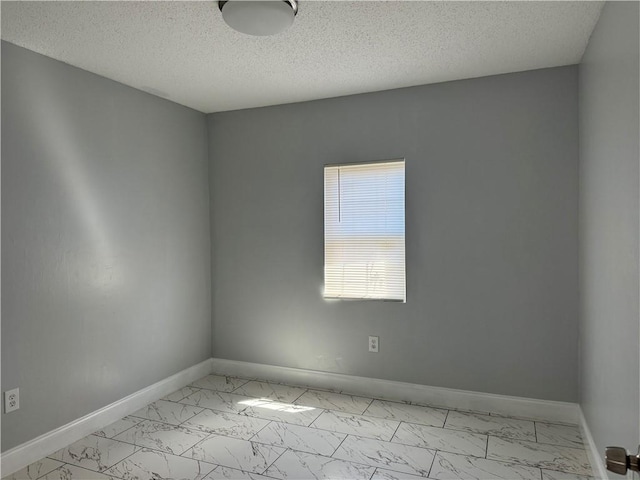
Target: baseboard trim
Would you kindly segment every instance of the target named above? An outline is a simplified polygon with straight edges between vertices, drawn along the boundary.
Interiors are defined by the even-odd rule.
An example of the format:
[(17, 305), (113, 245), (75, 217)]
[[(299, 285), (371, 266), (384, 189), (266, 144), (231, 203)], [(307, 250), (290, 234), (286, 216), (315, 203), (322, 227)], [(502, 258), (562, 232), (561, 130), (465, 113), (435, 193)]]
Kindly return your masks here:
[(211, 358), (136, 392), (113, 403), (3, 453), (0, 459), (0, 470), (3, 476), (7, 476), (52, 453), (132, 413), (150, 403), (210, 373), (258, 379), (329, 390), (390, 400), (405, 401), (428, 405), (476, 411), (553, 422), (579, 424), (587, 441), (590, 459), (600, 478), (607, 479), (607, 475), (590, 433), (583, 414), (579, 406), (573, 403), (542, 400), (444, 388), (373, 378), (221, 359)]
[(576, 424), (580, 423), (580, 410), (578, 405), (574, 403), (542, 400), (476, 392), (429, 386), (372, 378), (253, 363), (212, 358), (212, 372), (225, 375), (268, 380), (276, 382), (339, 391), (352, 394), (391, 400), (407, 401), (435, 406), (443, 406), (464, 410), (470, 410), (538, 420)]
[(603, 480), (609, 480), (609, 476), (602, 459), (602, 455), (596, 446), (596, 445), (589, 428), (582, 408), (579, 408), (580, 420), (579, 424), (582, 436), (590, 463), (594, 471), (593, 472), (595, 478)]
[(0, 464), (0, 469), (3, 477), (9, 475), (54, 452), (132, 413), (150, 403), (177, 390), (212, 372), (212, 358), (204, 361), (134, 393), (115, 402), (36, 438), (2, 453)]

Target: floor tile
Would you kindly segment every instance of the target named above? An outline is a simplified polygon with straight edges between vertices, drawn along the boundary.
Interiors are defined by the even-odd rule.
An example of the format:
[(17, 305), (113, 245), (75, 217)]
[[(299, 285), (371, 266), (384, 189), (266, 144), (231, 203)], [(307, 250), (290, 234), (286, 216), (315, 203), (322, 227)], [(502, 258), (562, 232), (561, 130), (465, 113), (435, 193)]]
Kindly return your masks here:
[(376, 468), (322, 456), (288, 450), (269, 467), (265, 473), (265, 475), (279, 479), (288, 480), (314, 479), (349, 480), (369, 480)]
[(94, 471), (101, 472), (134, 453), (136, 446), (111, 439), (93, 435), (89, 435), (66, 448), (60, 450), (51, 455), (50, 458)]
[(41, 480), (118, 480), (120, 477), (113, 477), (105, 473), (100, 473), (72, 465), (66, 464), (54, 470), (43, 477), (41, 477)]
[(48, 458), (44, 458), (12, 474), (2, 478), (2, 480), (35, 480), (65, 464), (63, 462)]
[(127, 416), (122, 419), (115, 422), (100, 430), (93, 433), (93, 435), (102, 436), (102, 437), (111, 438), (143, 421), (144, 420), (140, 418), (132, 417)]
[(520, 480), (540, 480), (540, 469), (511, 464), (480, 458), (443, 452), (437, 452), (429, 477), (435, 479), (449, 479), (453, 480), (462, 479), (470, 479), (487, 480), (491, 479)]
[(128, 480), (176, 479), (187, 480), (202, 480), (206, 474), (213, 470), (215, 466), (210, 464), (154, 450), (146, 449), (141, 449), (133, 455), (109, 469), (106, 473)]
[(202, 408), (163, 400), (159, 400), (135, 412), (131, 416), (168, 423), (174, 425), (179, 425), (202, 411)]
[(590, 476), (567, 473), (556, 471), (542, 469), (542, 479), (545, 480), (595, 480), (595, 478)]
[(164, 400), (178, 402), (201, 389), (189, 386), (186, 386), (162, 398)]
[(460, 431), (407, 423), (402, 423), (395, 434), (392, 440), (393, 442), (449, 452), (480, 457), (484, 457), (486, 453), (487, 436), (478, 434)]
[(537, 442), (542, 443), (560, 445), (579, 448), (584, 448), (580, 430), (577, 426), (572, 426), (551, 424), (536, 422), (536, 430)]
[(290, 403), (292, 402), (302, 395), (306, 390), (306, 388), (296, 387), (279, 384), (255, 381), (251, 381), (246, 383), (233, 392), (237, 394), (258, 398), (263, 398), (281, 402)]
[(280, 402), (267, 399), (253, 398), (238, 402), (238, 407), (243, 407), (238, 412), (239, 414), (303, 426), (308, 426), (325, 411), (317, 408)]
[(431, 467), (435, 452), (423, 448), (352, 436), (348, 436), (332, 457), (339, 459), (384, 468), (389, 470), (423, 476), (427, 476)]
[(169, 424), (148, 420), (146, 420), (113, 438), (115, 439), (151, 449), (159, 450), (163, 452), (172, 454), (179, 455), (209, 435), (209, 433), (180, 426), (174, 426)]
[(245, 396), (228, 393), (214, 391), (205, 389), (202, 389), (182, 399), (180, 403), (231, 413), (237, 413), (247, 407), (239, 403), (255, 399)]
[(585, 450), (555, 445), (542, 444), (538, 443), (494, 437), (489, 437), (487, 458), (501, 461), (524, 464), (530, 466), (584, 475), (591, 475), (592, 471)]
[[(455, 409), (447, 409), (450, 411), (456, 411), (461, 413), (465, 413), (475, 415), (479, 415), (494, 416), (494, 415), (494, 413), (488, 411), (476, 410), (463, 409), (457, 408), (453, 408)], [(500, 418), (515, 418), (511, 416), (500, 415), (495, 415), (496, 416)], [(445, 409), (447, 408), (444, 406), (438, 406)]]
[(395, 402), (379, 400), (374, 400), (372, 404), (365, 410), (365, 415), (418, 424), (439, 427), (443, 427), (447, 414), (447, 410)]
[(268, 420), (230, 413), (204, 409), (202, 412), (186, 421), (183, 425), (188, 428), (197, 429), (220, 435), (228, 436), (247, 440), (266, 426), (270, 422)]
[(209, 375), (104, 428), (3, 480), (223, 480), (311, 480), (320, 479), (415, 480), (419, 478), (445, 479), (594, 480), (578, 426), (467, 411), (453, 410), (344, 394), (340, 391), (318, 390), (215, 375)]
[(268, 426), (256, 434), (251, 440), (256, 442), (289, 448), (293, 450), (322, 455), (331, 456), (347, 435), (306, 427), (277, 422), (271, 422)]
[(206, 476), (204, 480), (267, 480), (270, 478), (262, 475), (248, 472), (244, 472), (239, 470), (221, 466), (219, 466)]
[(244, 440), (227, 437), (213, 435), (208, 438), (191, 449), (185, 452), (184, 456), (190, 458), (241, 470), (256, 473), (263, 473), (267, 467), (277, 459), (285, 450), (284, 448), (269, 446)]
[(362, 414), (373, 400), (369, 398), (331, 392), (314, 390), (309, 390), (294, 402), (297, 404), (339, 411), (347, 413)]
[(446, 419), (445, 428), (460, 430), (476, 433), (513, 438), (518, 439), (536, 441), (534, 422), (503, 417), (499, 417), (479, 414), (466, 413), (457, 411), (450, 411)]
[(191, 387), (201, 388), (223, 392), (230, 392), (248, 382), (248, 380), (233, 377), (217, 375), (208, 375), (189, 385)]
[(390, 440), (400, 423), (396, 421), (376, 418), (330, 411), (326, 411), (316, 419), (312, 425), (315, 428), (337, 432), (382, 440)]
[(375, 472), (371, 479), (372, 480), (417, 480), (424, 479), (424, 477), (403, 473), (385, 470), (377, 468)]

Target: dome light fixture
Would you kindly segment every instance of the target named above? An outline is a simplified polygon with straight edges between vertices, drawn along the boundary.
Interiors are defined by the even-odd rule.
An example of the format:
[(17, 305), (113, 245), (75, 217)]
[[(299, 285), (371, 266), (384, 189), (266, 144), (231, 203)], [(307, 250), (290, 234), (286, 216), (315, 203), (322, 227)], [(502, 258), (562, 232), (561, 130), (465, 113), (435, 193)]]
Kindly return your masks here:
[(264, 36), (276, 34), (284, 31), (292, 25), (298, 10), (297, 0), (219, 0), (218, 6), (226, 23), (232, 28), (242, 33), (257, 36)]

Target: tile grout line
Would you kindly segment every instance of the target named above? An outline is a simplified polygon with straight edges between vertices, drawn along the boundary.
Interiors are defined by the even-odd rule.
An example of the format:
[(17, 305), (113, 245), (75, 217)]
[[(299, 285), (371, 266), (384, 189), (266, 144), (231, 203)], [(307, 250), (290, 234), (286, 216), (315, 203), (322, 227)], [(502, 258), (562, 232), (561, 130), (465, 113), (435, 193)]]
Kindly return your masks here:
[(445, 418), (443, 424), (441, 428), (443, 428), (444, 429), (446, 425), (446, 421), (447, 422), (450, 411), (451, 410), (447, 410), (445, 416)]
[[(294, 453), (301, 453), (305, 455), (309, 455), (328, 459), (340, 462), (343, 462), (354, 465), (359, 465), (375, 469), (381, 468), (376, 465), (372, 465), (365, 463), (355, 461), (351, 460), (345, 460), (321, 454), (311, 454), (308, 452), (287, 448), (286, 451), (290, 451)], [(395, 470), (391, 467), (385, 469), (395, 473), (402, 474), (407, 474), (406, 472), (402, 472)]]
[[(232, 390), (233, 391), (234, 391), (242, 387), (250, 382), (252, 380), (243, 379), (245, 378), (239, 378), (244, 382), (237, 387)], [(235, 377), (225, 376), (225, 379), (232, 378), (238, 378), (240, 377)]]
[(284, 448), (284, 451), (272, 462), (268, 465), (267, 466), (259, 475), (264, 475), (268, 469), (276, 463), (286, 452), (290, 450), (289, 448)]
[[(399, 445), (401, 446), (418, 448), (424, 450), (433, 451), (437, 451), (445, 453), (449, 453), (457, 455), (461, 455), (466, 457), (470, 457), (476, 459), (484, 459), (486, 458), (475, 455), (466, 453), (461, 453), (458, 451), (444, 450), (431, 447), (426, 447), (421, 445), (409, 444), (397, 442), (386, 442), (391, 443), (395, 445)], [(379, 441), (384, 441), (383, 439)]]
[[(400, 427), (404, 422), (400, 421), (398, 424), (398, 425), (391, 436), (389, 440), (390, 443), (394, 443), (393, 439), (395, 436)], [(399, 443), (400, 442), (395, 442), (395, 443)]]
[[(295, 404), (303, 395), (307, 393), (309, 389), (307, 388), (297, 397), (292, 401), (288, 403)], [(287, 403), (288, 402), (285, 402), (283, 403)]]
[(365, 415), (368, 410), (374, 402), (376, 400), (373, 398), (371, 398), (371, 400), (367, 406), (362, 413), (362, 415)]
[[(195, 417), (201, 413), (205, 410), (204, 407), (193, 407), (196, 408), (200, 408), (200, 411), (197, 413), (191, 416), (185, 420), (178, 424), (178, 426), (183, 426), (187, 421), (191, 420)], [(184, 428), (188, 428), (189, 430), (189, 427), (183, 427)]]
[[(223, 437), (235, 440), (246, 441), (250, 441), (246, 439), (223, 434), (218, 432), (206, 429), (194, 429), (190, 429), (197, 432), (206, 434), (206, 437), (205, 437), (186, 449), (181, 455), (174, 452), (170, 452), (156, 448), (138, 444), (122, 440), (114, 440), (114, 441), (137, 447), (139, 450), (146, 449), (165, 454), (193, 460), (196, 460), (183, 455), (185, 453), (195, 447), (199, 444), (213, 437)], [(44, 457), (49, 459), (58, 460), (50, 457)], [(277, 446), (270, 444), (264, 444), (262, 445)], [(175, 427), (175, 425), (168, 424), (164, 424)], [(211, 464), (211, 462), (203, 461), (206, 463)], [(254, 443), (260, 443), (259, 441)], [(232, 466), (227, 468), (233, 468)]]
[[(114, 441), (135, 447), (133, 452), (109, 467), (104, 469), (104, 471), (100, 471), (99, 469), (94, 469), (88, 466), (84, 465), (78, 465), (62, 460), (54, 459), (51, 457), (44, 457), (62, 462), (64, 464), (51, 471), (54, 471), (67, 465), (83, 469), (102, 474), (106, 471), (111, 469), (116, 465), (127, 459), (133, 455), (139, 452), (143, 447), (127, 442), (122, 442), (118, 440), (114, 440)], [(42, 478), (52, 472), (48, 472), (48, 473), (42, 476), (36, 478)], [(105, 437), (98, 437), (101, 438), (107, 438)]]
[[(95, 470), (93, 470), (84, 466), (83, 467), (66, 462), (64, 464), (55, 469), (51, 472), (40, 477), (38, 477), (38, 479), (42, 479), (46, 477), (48, 475), (61, 468), (68, 466), (82, 469), (101, 474), (107, 476), (104, 472), (100, 472)], [(122, 479), (122, 477), (118, 477), (109, 475), (108, 476), (113, 478), (116, 479)], [(105, 470), (105, 472), (111, 468), (113, 468), (111, 466), (110, 468)], [(119, 463), (121, 462), (118, 462), (115, 464)]]
[[(110, 470), (116, 466), (117, 465), (123, 462), (143, 449), (140, 447), (136, 445), (133, 446), (137, 447), (134, 450), (134, 452), (121, 460), (117, 462), (113, 465), (104, 471)], [(103, 472), (99, 472), (97, 473), (101, 473), (105, 474)]]
[(336, 458), (334, 457), (333, 456), (342, 445), (344, 442), (349, 436), (347, 433), (340, 443), (334, 450), (332, 454), (329, 456), (332, 458)]
[[(249, 441), (253, 441), (251, 440), (259, 433), (268, 427), (274, 421), (268, 421), (268, 423), (266, 424), (252, 435), (252, 436), (245, 440)], [(261, 443), (259, 442), (258, 442), (256, 443)]]
[[(138, 419), (138, 422), (122, 431), (117, 433), (114, 435), (110, 437), (104, 436), (106, 437), (101, 437), (107, 439), (114, 440), (114, 439), (114, 437), (126, 432), (131, 429), (137, 426), (141, 423), (147, 419), (140, 419), (140, 417), (138, 417), (128, 416), (128, 417), (136, 419)], [(94, 435), (99, 436), (101, 435), (96, 435), (95, 432), (89, 435)], [(115, 441), (119, 441), (117, 440), (115, 440)]]
[[(132, 417), (135, 418), (140, 419), (140, 422), (115, 435), (114, 437), (108, 439), (119, 441), (114, 438), (120, 435), (125, 432), (133, 428), (138, 426), (144, 422), (151, 422), (160, 423), (172, 427), (182, 427), (181, 423), (177, 425), (165, 421), (140, 417)], [(194, 430), (199, 431), (201, 430), (188, 427), (183, 427), (189, 430), (193, 431)], [(94, 433), (89, 435), (100, 436)], [(192, 417), (185, 421), (187, 421), (196, 416), (197, 414)], [(100, 437), (103, 438), (108, 438), (106, 437)], [(204, 407), (199, 407), (202, 408)]]
[[(577, 473), (574, 471), (560, 470), (552, 468), (540, 466), (542, 462), (536, 462), (536, 465), (533, 465), (526, 463), (520, 459), (516, 460), (510, 460), (488, 459), (486, 460), (526, 467), (550, 470), (561, 473), (579, 476), (585, 476), (584, 474)], [(487, 436), (501, 439), (509, 441), (513, 441), (518, 442), (518, 440), (510, 439), (493, 435)], [(549, 446), (567, 448), (577, 450), (577, 449), (571, 447), (567, 447), (560, 445), (539, 444)], [(524, 442), (535, 443), (530, 441), (526, 441)], [(589, 475), (585, 475), (588, 477), (591, 477)]]
[(427, 474), (427, 477), (429, 477), (433, 468), (434, 464), (435, 466), (436, 457), (438, 456), (439, 452), (439, 450), (435, 449), (434, 452), (433, 458), (431, 464), (431, 465)]
[(487, 459), (488, 455), (488, 448), (489, 436), (487, 435), (486, 441), (485, 452), (485, 457), (483, 458)]
[(403, 422), (413, 425), (435, 428), (439, 428), (455, 432), (465, 433), (479, 435), (486, 435), (495, 437), (507, 440), (511, 440), (527, 442), (538, 443), (542, 445), (549, 445), (562, 447), (569, 448), (580, 449), (580, 447), (568, 447), (567, 445), (559, 444), (553, 444), (538, 442), (528, 439), (521, 438), (513, 436), (502, 435), (494, 433), (490, 431), (486, 431), (466, 430), (458, 428), (452, 428), (447, 426), (439, 427), (431, 425), (418, 424), (411, 422)]
[[(38, 480), (42, 478), (67, 464), (63, 461), (55, 460), (63, 464), (55, 467), (51, 470), (46, 472), (41, 475), (37, 476), (35, 480)], [(19, 471), (5, 477), (2, 477), (2, 480), (7, 480), (23, 469), (20, 469)], [(28, 474), (28, 467), (33, 464), (31, 464), (26, 467), (23, 468), (26, 469)], [(34, 464), (38, 462), (38, 461), (34, 462), (32, 463)], [(43, 458), (47, 458), (49, 457), (45, 457)]]
[(323, 415), (327, 412), (327, 410), (323, 410), (312, 422), (307, 425), (307, 427), (312, 428), (318, 428), (312, 425)]
[[(189, 458), (187, 457), (183, 457), (183, 456), (187, 451), (191, 450), (201, 443), (215, 435), (217, 434), (212, 433), (208, 432), (210, 431), (202, 431), (200, 432), (208, 434), (205, 437), (191, 445), (191, 446), (186, 448), (182, 453), (178, 454), (173, 453), (175, 454), (174, 455), (184, 458)], [(163, 452), (166, 453), (170, 453), (168, 452)], [(196, 459), (190, 458), (194, 460)], [(207, 463), (209, 462), (204, 462)]]
[[(242, 413), (238, 413), (237, 411), (230, 412), (209, 407), (199, 407), (207, 410), (219, 414), (229, 415), (241, 417), (261, 420), (269, 422), (284, 423), (282, 424), (308, 428), (316, 428), (319, 430), (335, 433), (341, 433), (329, 430), (312, 427), (309, 425), (288, 422), (282, 419), (278, 419), (276, 420), (259, 416), (250, 415)], [(210, 430), (204, 427), (197, 427), (183, 427), (193, 430), (209, 432)], [(319, 409), (317, 410), (322, 410), (316, 419), (326, 410)], [(239, 438), (230, 436), (228, 435), (218, 434), (222, 436), (229, 436), (230, 438)], [(157, 421), (158, 423), (162, 423), (168, 425), (172, 425), (165, 422)], [(141, 421), (150, 420), (148, 419), (141, 419)], [(314, 419), (311, 423), (312, 423), (316, 420)], [(134, 418), (140, 418), (139, 416)], [(150, 421), (156, 421), (155, 419)]]

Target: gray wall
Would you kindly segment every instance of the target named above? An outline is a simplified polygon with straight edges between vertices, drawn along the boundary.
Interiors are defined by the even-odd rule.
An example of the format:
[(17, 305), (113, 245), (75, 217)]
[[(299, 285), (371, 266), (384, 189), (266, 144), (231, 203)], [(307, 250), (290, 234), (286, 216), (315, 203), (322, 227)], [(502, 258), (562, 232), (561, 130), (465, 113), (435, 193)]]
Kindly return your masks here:
[(209, 200), (206, 117), (202, 114), (3, 42), (2, 52), (2, 390), (20, 387), (21, 410), (2, 416), (2, 447), (3, 451), (119, 399), (211, 356)]
[[(373, 377), (477, 391), (565, 401), (578, 401), (577, 308), (577, 180), (578, 176), (577, 67), (564, 67), (303, 103), (215, 114), (208, 116), (212, 205), (213, 344), (215, 357)], [(323, 300), (323, 164), (406, 157), (407, 303), (359, 302), (328, 302)], [(380, 335), (380, 353), (373, 354), (367, 351), (367, 335)]]
[(580, 128), (580, 256), (580, 402), (598, 448), (602, 453), (607, 445), (621, 445), (635, 452), (639, 439), (639, 307), (639, 127), (639, 29), (638, 24), (639, 6), (638, 2), (607, 2), (592, 35), (579, 70)]

